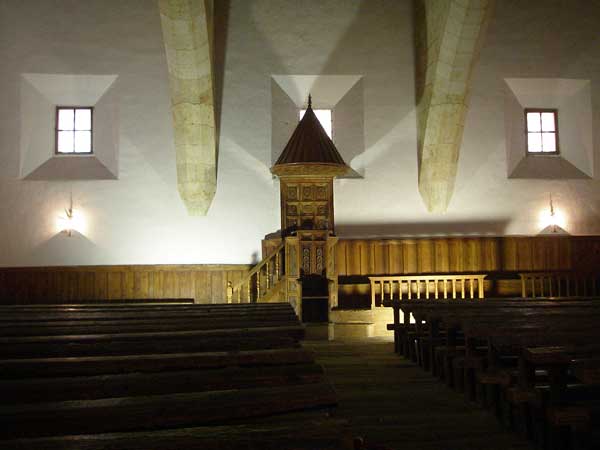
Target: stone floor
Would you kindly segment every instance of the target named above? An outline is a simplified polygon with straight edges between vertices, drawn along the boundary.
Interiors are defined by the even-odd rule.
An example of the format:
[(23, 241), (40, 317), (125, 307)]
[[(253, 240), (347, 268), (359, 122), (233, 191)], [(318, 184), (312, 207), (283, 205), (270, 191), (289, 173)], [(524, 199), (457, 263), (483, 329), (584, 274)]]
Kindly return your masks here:
[(372, 338), (361, 341), (305, 341), (304, 346), (316, 352), (317, 360), (324, 368), (339, 395), (339, 406), (331, 413), (335, 417), (348, 420), (352, 435), (363, 437), (368, 446), (374, 445), (397, 450), (485, 450), (528, 449), (532, 448), (527, 441), (512, 432), (503, 430), (493, 415), (472, 404), (466, 403), (463, 396), (454, 392), (422, 369), (393, 352), (393, 341)]

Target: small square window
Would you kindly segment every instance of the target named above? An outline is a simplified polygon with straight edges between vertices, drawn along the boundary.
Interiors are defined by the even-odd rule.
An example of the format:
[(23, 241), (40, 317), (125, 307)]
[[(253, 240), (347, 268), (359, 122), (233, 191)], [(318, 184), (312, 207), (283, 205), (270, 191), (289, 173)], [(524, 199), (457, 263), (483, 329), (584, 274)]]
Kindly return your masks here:
[[(332, 131), (332, 111), (327, 109), (313, 109), (313, 111), (319, 121), (320, 122), (329, 138), (333, 140)], [(305, 113), (307, 109), (301, 109), (299, 115), (299, 120), (301, 120)]]
[(527, 152), (530, 154), (558, 154), (558, 112), (554, 109), (539, 109), (529, 108), (525, 110), (525, 120), (527, 139)]
[(61, 154), (92, 154), (92, 122), (93, 108), (89, 107), (63, 107), (61, 106), (56, 108), (56, 153)]

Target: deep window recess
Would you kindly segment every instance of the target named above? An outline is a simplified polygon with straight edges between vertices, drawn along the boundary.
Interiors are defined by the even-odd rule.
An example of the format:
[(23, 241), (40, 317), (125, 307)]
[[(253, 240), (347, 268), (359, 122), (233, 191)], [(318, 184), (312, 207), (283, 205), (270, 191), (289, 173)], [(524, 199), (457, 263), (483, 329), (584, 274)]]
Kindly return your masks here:
[(557, 154), (559, 151), (558, 138), (558, 113), (556, 109), (539, 109), (529, 108), (525, 110), (525, 124), (527, 139), (527, 152), (530, 154)]
[(76, 107), (60, 106), (56, 108), (56, 154), (90, 154), (93, 152), (92, 143), (92, 124), (93, 108), (89, 107)]

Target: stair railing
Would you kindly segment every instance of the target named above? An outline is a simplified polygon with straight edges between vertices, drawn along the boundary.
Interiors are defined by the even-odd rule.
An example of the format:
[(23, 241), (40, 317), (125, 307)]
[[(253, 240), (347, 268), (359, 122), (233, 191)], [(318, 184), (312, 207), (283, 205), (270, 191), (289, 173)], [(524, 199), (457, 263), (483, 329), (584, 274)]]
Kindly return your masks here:
[(256, 265), (236, 284), (228, 283), (227, 294), (227, 302), (232, 304), (235, 298), (237, 303), (255, 303), (266, 297), (269, 293), (285, 275), (285, 241), (282, 241), (280, 245), (274, 249), (271, 253)]

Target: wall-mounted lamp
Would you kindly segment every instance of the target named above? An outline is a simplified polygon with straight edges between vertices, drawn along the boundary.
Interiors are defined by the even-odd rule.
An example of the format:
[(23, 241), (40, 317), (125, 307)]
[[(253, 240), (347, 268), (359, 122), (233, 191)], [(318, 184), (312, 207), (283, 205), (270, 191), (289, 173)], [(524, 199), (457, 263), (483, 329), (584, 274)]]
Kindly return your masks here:
[(553, 202), (551, 194), (550, 195), (550, 205), (549, 203), (550, 210), (549, 225), (552, 227), (551, 230), (554, 233), (558, 232), (557, 231), (557, 220), (556, 213), (554, 209)]
[(550, 194), (548, 207), (543, 210), (540, 215), (540, 227), (547, 233), (564, 233), (566, 225), (566, 219), (564, 214), (560, 208), (556, 208), (551, 194)]
[(72, 236), (74, 231), (81, 233), (83, 233), (85, 226), (85, 222), (83, 216), (79, 210), (74, 210), (72, 197), (71, 195), (69, 207), (64, 209), (64, 215), (58, 217), (57, 224), (58, 232), (65, 233), (68, 237)]

